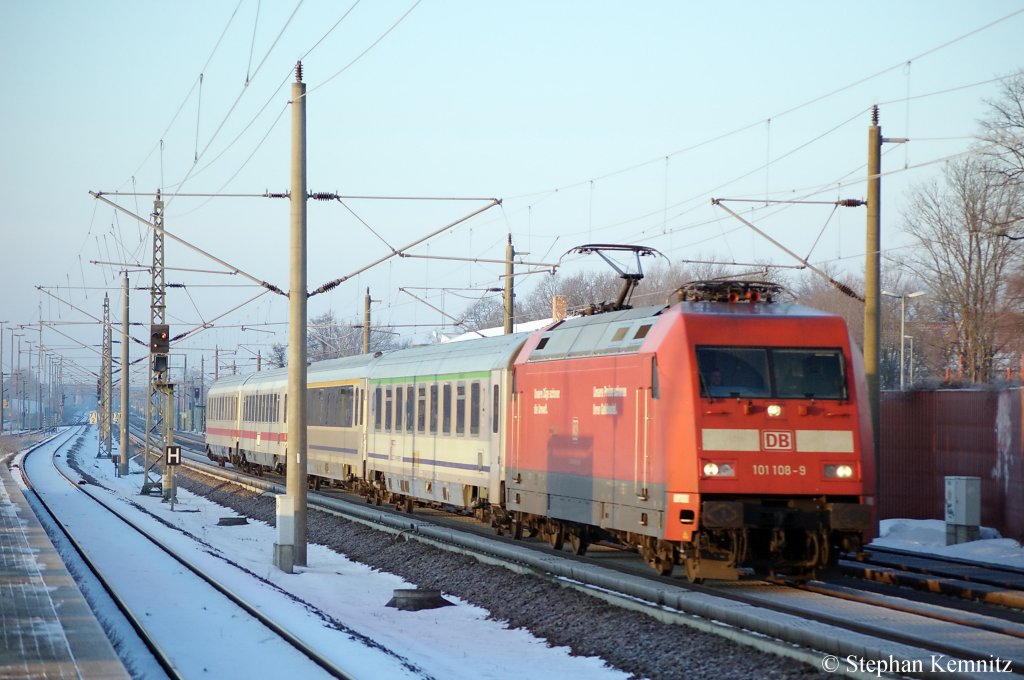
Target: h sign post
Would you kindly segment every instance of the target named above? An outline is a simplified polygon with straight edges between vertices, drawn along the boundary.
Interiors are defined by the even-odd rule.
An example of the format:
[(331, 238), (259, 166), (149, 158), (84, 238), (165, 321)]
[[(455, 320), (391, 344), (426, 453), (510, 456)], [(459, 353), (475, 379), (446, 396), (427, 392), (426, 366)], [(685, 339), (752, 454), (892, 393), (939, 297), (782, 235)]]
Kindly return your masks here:
[(165, 464), (169, 466), (181, 465), (181, 447), (177, 445), (166, 446), (165, 457)]

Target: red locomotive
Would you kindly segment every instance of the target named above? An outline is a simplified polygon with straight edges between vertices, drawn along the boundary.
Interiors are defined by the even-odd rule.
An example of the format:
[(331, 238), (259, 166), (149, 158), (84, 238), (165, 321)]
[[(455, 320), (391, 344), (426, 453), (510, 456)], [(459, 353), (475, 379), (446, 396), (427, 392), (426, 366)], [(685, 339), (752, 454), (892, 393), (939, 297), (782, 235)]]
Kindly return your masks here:
[(862, 360), (841, 318), (796, 305), (768, 303), (776, 289), (769, 285), (730, 283), (695, 286), (675, 305), (623, 310), (568, 320), (531, 335), (515, 362), (509, 431), (507, 435), (505, 509), (512, 534), (539, 533), (558, 549), (567, 538), (580, 554), (592, 539), (609, 536), (638, 549), (650, 565), (664, 575), (682, 562), (689, 580), (738, 578), (740, 568), (805, 577), (827, 563), (835, 548), (858, 549), (873, 527), (874, 463)]

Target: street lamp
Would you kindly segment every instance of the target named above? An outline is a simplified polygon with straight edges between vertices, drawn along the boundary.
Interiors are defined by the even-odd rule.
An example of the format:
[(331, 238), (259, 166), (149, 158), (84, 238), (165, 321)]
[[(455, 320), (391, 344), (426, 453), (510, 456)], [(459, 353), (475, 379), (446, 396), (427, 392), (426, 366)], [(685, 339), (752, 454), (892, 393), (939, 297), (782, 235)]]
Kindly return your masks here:
[(900, 345), (900, 391), (904, 391), (904, 370), (905, 364), (904, 360), (905, 334), (905, 307), (906, 299), (913, 298), (925, 295), (926, 291), (916, 291), (911, 293), (899, 294), (886, 291), (881, 291), (882, 295), (900, 299), (901, 308)]
[(910, 357), (909, 366), (909, 379), (912, 386), (914, 382), (914, 336), (904, 335), (904, 339), (910, 341), (910, 348), (909, 353)]

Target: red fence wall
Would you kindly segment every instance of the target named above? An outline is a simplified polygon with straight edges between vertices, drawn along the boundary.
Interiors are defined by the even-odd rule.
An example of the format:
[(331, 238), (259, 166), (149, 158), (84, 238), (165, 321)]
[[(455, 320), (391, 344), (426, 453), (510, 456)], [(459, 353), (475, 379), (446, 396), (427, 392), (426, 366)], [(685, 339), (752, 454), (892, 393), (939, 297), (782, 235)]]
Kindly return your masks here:
[(996, 528), (1004, 535), (1024, 542), (1024, 425), (1020, 388), (995, 391), (970, 390), (883, 392), (881, 397), (880, 486), (880, 518), (944, 519), (944, 476), (975, 476), (981, 479), (981, 520), (983, 525)]

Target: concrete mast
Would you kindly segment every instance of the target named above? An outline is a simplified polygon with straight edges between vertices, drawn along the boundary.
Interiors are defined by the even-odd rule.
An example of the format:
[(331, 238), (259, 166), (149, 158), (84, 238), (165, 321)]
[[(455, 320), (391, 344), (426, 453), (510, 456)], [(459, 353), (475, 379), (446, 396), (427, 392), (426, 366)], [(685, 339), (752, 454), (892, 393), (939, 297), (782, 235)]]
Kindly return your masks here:
[(286, 495), (277, 497), (277, 517), (278, 541), (275, 545), (274, 564), (283, 571), (292, 574), (294, 565), (303, 566), (307, 564), (307, 461), (306, 457), (307, 315), (307, 262), (306, 103), (306, 88), (302, 80), (302, 66), (300, 61), (296, 66), (296, 82), (292, 84), (291, 98), (292, 108), (291, 150), (289, 332), (288, 361)]
[(129, 376), (129, 301), (128, 274), (126, 270), (123, 274), (122, 287), (122, 315), (121, 382), (119, 436), (120, 436), (118, 476), (126, 476), (129, 472), (130, 445), (128, 439)]

